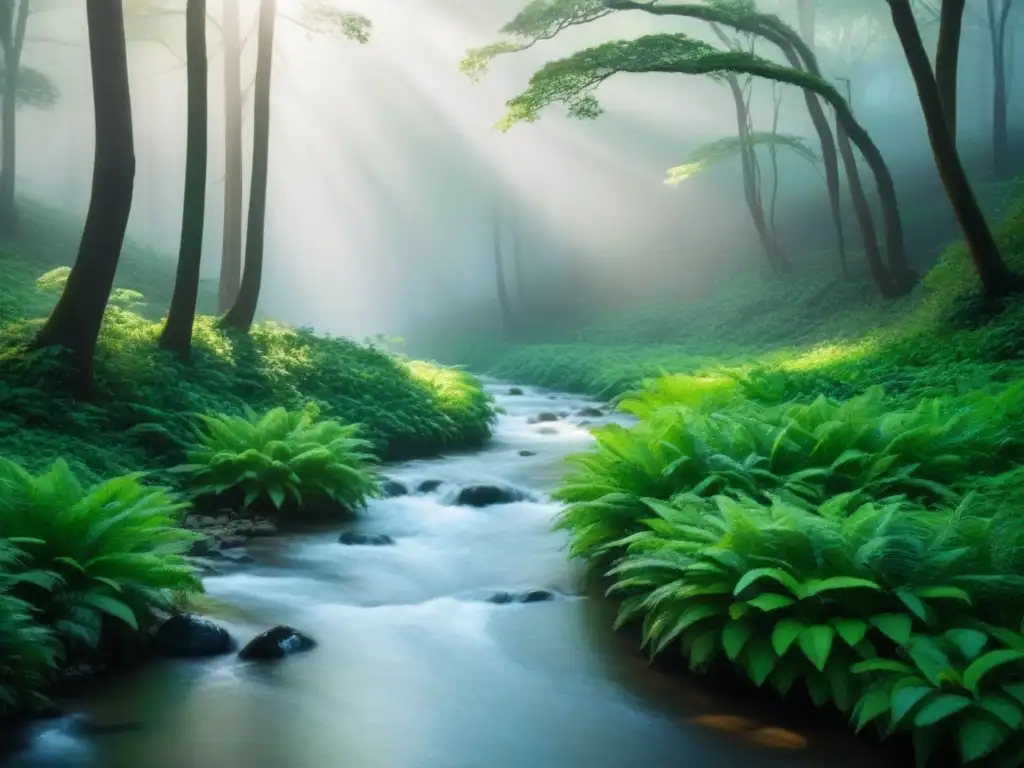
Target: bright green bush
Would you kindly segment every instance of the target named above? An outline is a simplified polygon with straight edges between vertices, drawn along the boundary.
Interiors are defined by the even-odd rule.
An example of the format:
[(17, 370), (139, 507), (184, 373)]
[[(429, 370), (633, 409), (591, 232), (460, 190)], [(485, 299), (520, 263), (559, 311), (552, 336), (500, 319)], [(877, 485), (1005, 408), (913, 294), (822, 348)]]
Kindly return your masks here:
[(40, 621), (51, 629), (75, 653), (95, 652), (103, 641), (104, 616), (123, 622), (133, 630), (144, 631), (152, 625), (157, 610), (171, 610), (173, 594), (203, 591), (201, 583), (184, 553), (198, 537), (180, 527), (182, 512), (189, 505), (179, 502), (163, 488), (144, 486), (136, 476), (122, 476), (86, 489), (64, 461), (57, 461), (50, 470), (35, 477), (10, 460), (0, 458), (0, 531), (23, 551), (24, 557), (5, 564), (12, 595), (34, 606)]
[(176, 469), (186, 476), (187, 485), (197, 497), (209, 496), (247, 508), (259, 502), (268, 503), (279, 512), (286, 504), (291, 508), (317, 511), (330, 502), (341, 512), (350, 512), (363, 506), (368, 498), (378, 493), (377, 478), (371, 466), (376, 462), (370, 442), (359, 437), (360, 425), (344, 425), (334, 420), (317, 420), (317, 409), (312, 407), (292, 412), (280, 407), (261, 415), (247, 408), (245, 416), (207, 415), (202, 417), (206, 427), (198, 433), (198, 447), (188, 452), (188, 463)]

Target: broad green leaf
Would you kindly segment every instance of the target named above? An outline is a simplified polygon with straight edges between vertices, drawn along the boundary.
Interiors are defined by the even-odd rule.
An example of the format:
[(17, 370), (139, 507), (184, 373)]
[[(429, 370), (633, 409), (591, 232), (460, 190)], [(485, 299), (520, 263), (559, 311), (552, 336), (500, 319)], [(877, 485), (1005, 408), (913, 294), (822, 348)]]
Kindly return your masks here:
[(801, 621), (794, 619), (782, 619), (773, 629), (771, 638), (772, 646), (776, 654), (780, 657), (784, 656), (806, 627)]
[(1024, 722), (1024, 714), (1019, 703), (1008, 697), (997, 694), (990, 694), (982, 697), (981, 702), (982, 707), (1003, 722), (1012, 730), (1019, 730)]
[(827, 625), (817, 625), (805, 628), (800, 635), (798, 640), (800, 647), (804, 654), (819, 671), (823, 671), (828, 660), (836, 629)]
[(915, 616), (923, 622), (930, 625), (933, 619), (933, 615), (931, 611), (918, 596), (912, 591), (906, 588), (896, 589), (896, 594), (903, 603), (911, 612)]
[(865, 726), (890, 710), (890, 698), (884, 690), (878, 688), (874, 688), (865, 693), (858, 701), (854, 708), (853, 719), (855, 731), (859, 733)]
[(917, 588), (915, 592), (919, 598), (939, 600), (942, 599), (957, 600), (970, 605), (972, 601), (969, 594), (965, 591), (955, 587), (943, 586), (933, 587)]
[(978, 716), (963, 720), (956, 729), (956, 738), (962, 762), (966, 764), (984, 758), (996, 750), (1004, 743), (1005, 733), (1003, 729), (993, 721)]
[(940, 694), (924, 704), (925, 705), (915, 714), (914, 725), (923, 728), (937, 723), (963, 710), (972, 704), (971, 699), (956, 694)]
[(989, 652), (978, 658), (967, 667), (963, 674), (963, 683), (966, 688), (976, 695), (979, 693), (979, 688), (985, 676), (999, 667), (1015, 663), (1024, 660), (1024, 652), (1006, 649)]
[(787, 596), (773, 593), (766, 593), (745, 601), (747, 605), (758, 609), (764, 612), (769, 612), (793, 605), (795, 601), (791, 598)]
[(875, 591), (881, 591), (881, 587), (871, 580), (852, 577), (838, 576), (820, 580), (811, 580), (806, 583), (806, 596), (818, 595), (824, 592), (851, 589), (869, 589)]
[(726, 654), (730, 661), (735, 661), (743, 649), (749, 638), (752, 631), (752, 627), (749, 622), (741, 621), (732, 621), (722, 630), (722, 644)]
[(989, 641), (989, 636), (978, 630), (966, 628), (946, 630), (944, 636), (959, 649), (965, 660), (969, 663), (975, 659)]
[(734, 595), (739, 596), (748, 588), (759, 580), (765, 579), (773, 581), (788, 590), (794, 597), (800, 597), (803, 592), (803, 587), (792, 575), (778, 568), (756, 568), (744, 574), (737, 583), (734, 590)]
[(759, 688), (772, 672), (775, 666), (777, 658), (770, 644), (766, 641), (755, 637), (747, 646), (743, 656), (745, 667), (750, 678)]
[(890, 706), (891, 710), (891, 727), (899, 726), (905, 717), (928, 697), (937, 692), (936, 688), (929, 686), (904, 686), (893, 690)]
[(835, 629), (842, 640), (852, 648), (857, 646), (863, 639), (868, 629), (868, 623), (857, 619), (832, 619), (830, 622)]
[(888, 613), (871, 616), (870, 623), (894, 642), (900, 645), (905, 645), (910, 639), (912, 632), (912, 620), (910, 616), (903, 614)]

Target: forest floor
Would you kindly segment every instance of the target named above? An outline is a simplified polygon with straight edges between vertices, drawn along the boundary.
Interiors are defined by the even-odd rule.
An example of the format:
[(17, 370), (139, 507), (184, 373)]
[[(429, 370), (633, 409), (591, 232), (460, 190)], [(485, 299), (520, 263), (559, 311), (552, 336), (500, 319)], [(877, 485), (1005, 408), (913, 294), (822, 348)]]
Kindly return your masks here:
[(191, 364), (183, 365), (155, 347), (174, 281), (175, 260), (129, 242), (124, 249), (97, 356), (95, 398), (89, 402), (73, 402), (53, 384), (57, 377), (46, 375), (57, 364), (44, 353), (24, 353), (26, 343), (55, 302), (77, 250), (82, 222), (28, 202), (22, 204), (24, 235), (16, 246), (0, 250), (0, 454), (38, 472), (62, 456), (83, 479), (93, 481), (133, 471), (153, 471), (157, 480), (174, 485), (174, 476), (164, 471), (184, 461), (184, 452), (194, 441), (198, 414), (241, 414), (247, 406), (258, 413), (280, 405), (293, 410), (315, 403), (323, 417), (359, 424), (384, 460), (434, 455), (445, 448), (475, 446), (488, 438), (492, 403), (474, 379), (460, 371), (398, 357), (373, 344), (329, 337), (271, 322), (259, 323), (248, 337), (227, 335), (215, 328), (216, 285), (203, 281)]

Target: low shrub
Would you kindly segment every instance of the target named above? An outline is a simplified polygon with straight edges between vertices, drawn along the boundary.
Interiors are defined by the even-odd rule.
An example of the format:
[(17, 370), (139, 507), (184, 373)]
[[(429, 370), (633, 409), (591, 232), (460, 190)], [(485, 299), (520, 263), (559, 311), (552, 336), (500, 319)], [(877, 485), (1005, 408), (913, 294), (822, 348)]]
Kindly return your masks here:
[(360, 425), (344, 425), (335, 420), (317, 420), (316, 406), (292, 412), (280, 407), (260, 415), (248, 408), (244, 416), (208, 415), (202, 417), (205, 427), (198, 434), (198, 447), (188, 452), (188, 464), (176, 468), (185, 476), (188, 487), (196, 497), (209, 497), (242, 508), (268, 504), (279, 513), (286, 506), (299, 512), (324, 511), (324, 505), (332, 503), (338, 512), (347, 513), (364, 506), (367, 497), (378, 494), (377, 478), (371, 467), (375, 460), (370, 442), (359, 437)]

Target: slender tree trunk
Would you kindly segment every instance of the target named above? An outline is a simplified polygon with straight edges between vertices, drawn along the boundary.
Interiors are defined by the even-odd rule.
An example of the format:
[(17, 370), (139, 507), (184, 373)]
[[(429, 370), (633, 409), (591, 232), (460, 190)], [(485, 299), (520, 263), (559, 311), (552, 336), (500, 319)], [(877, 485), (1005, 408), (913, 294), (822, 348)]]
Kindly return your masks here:
[(259, 23), (257, 64), (254, 91), (254, 130), (252, 172), (246, 236), (244, 271), (237, 298), (233, 306), (220, 321), (224, 327), (248, 333), (254, 320), (260, 293), (263, 270), (269, 153), (270, 96), (277, 0), (261, 0)]
[(935, 78), (948, 130), (955, 144), (957, 136), (957, 106), (959, 57), (966, 0), (942, 0), (940, 11), (938, 39), (935, 62)]
[(135, 169), (132, 118), (122, 0), (86, 0), (95, 121), (95, 152), (91, 199), (77, 258), (60, 299), (36, 338), (36, 347), (60, 346), (68, 350), (79, 390), (85, 392), (91, 383), (93, 357), (107, 303), (112, 289), (132, 203)]
[(992, 130), (993, 174), (996, 180), (1005, 180), (1012, 175), (1010, 156), (1008, 130), (1008, 105), (1009, 97), (1007, 83), (1006, 38), (1008, 20), (1012, 5), (1010, 0), (1002, 0), (1002, 5), (997, 12), (995, 0), (987, 0), (988, 19), (992, 54), (993, 76), (993, 126)]
[(525, 282), (525, 273), (522, 256), (520, 229), (520, 221), (518, 216), (514, 218), (512, 233), (512, 258), (518, 303), (521, 308), (528, 302), (528, 293)]
[[(772, 187), (770, 200), (768, 221), (774, 248), (778, 251), (777, 206), (779, 187), (778, 148), (774, 141), (769, 146), (769, 150), (772, 173)], [(773, 97), (773, 114), (772, 131), (773, 139), (777, 139), (782, 98), (782, 93), (777, 83), (773, 83), (772, 93)]]
[(513, 319), (505, 275), (501, 243), (500, 216), (500, 208), (496, 206), (493, 229), (493, 244), (496, 278), (496, 284), (502, 331), (507, 334), (511, 331)]
[(16, 106), (20, 72), (20, 62), (29, 12), (29, 0), (0, 0), (0, 44), (3, 48), (4, 64), (4, 86), (2, 106), (2, 141), (0, 145), (0, 235), (11, 237), (20, 234), (20, 222), (15, 198), (16, 176)]
[(805, 43), (811, 51), (816, 51), (816, 0), (797, 0), (797, 5), (799, 32)]
[(186, 8), (186, 33), (188, 100), (186, 166), (182, 214), (182, 225), (175, 285), (168, 317), (160, 341), (160, 347), (175, 352), (183, 361), (189, 357), (199, 289), (205, 213), (208, 145), (208, 67), (206, 37), (206, 0), (188, 0)]
[(749, 132), (749, 115), (742, 88), (737, 77), (729, 73), (724, 78), (733, 96), (736, 113), (738, 134), (741, 148), (740, 155), (744, 195), (750, 215), (768, 262), (773, 271), (782, 272), (786, 271), (786, 259), (778, 251), (769, 232), (763, 209), (762, 201), (758, 195), (755, 174), (755, 165), (757, 161), (750, 145)]
[(942, 102), (909, 0), (888, 0), (894, 25), (907, 59), (918, 92), (938, 170), (960, 226), (986, 295), (993, 297), (999, 297), (1017, 289), (1019, 281), (1007, 268), (1002, 259), (990, 228), (976, 199), (956, 148), (955, 142), (948, 129)]
[(240, 66), (241, 42), (238, 0), (223, 0), (222, 34), (224, 42), (224, 89), (225, 167), (224, 212), (222, 240), (222, 254), (219, 284), (219, 311), (223, 313), (229, 310), (237, 298), (241, 278), (243, 233), (242, 228), (243, 192), (242, 105)]

